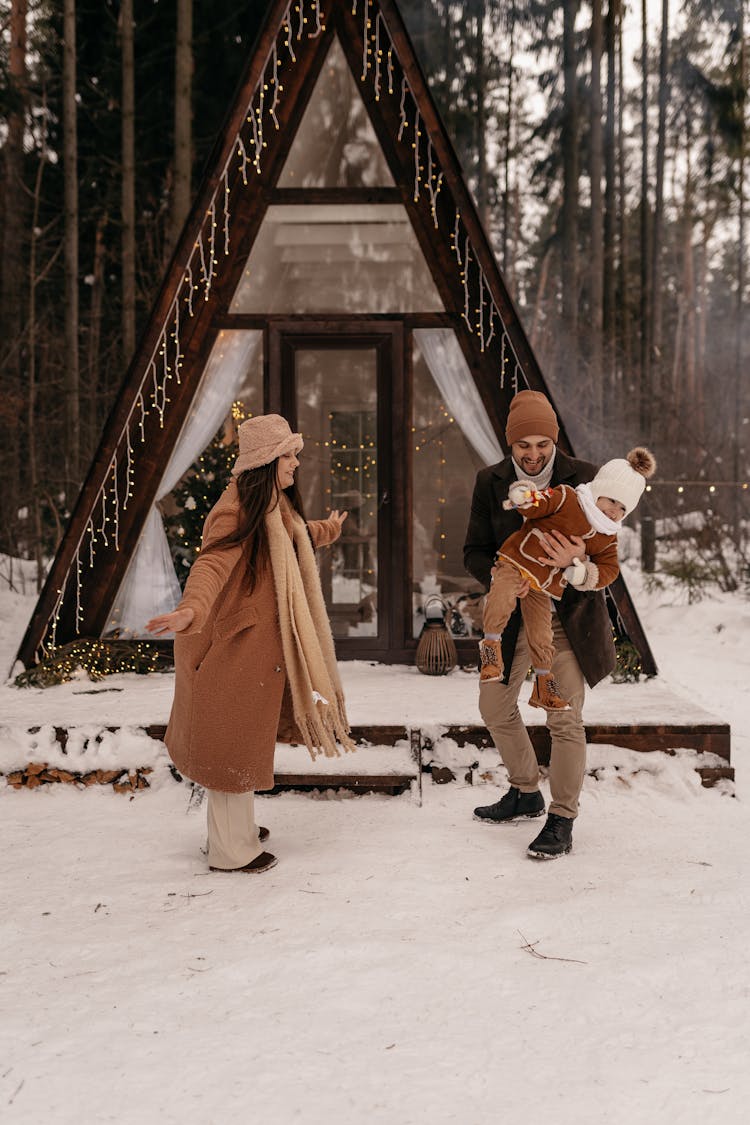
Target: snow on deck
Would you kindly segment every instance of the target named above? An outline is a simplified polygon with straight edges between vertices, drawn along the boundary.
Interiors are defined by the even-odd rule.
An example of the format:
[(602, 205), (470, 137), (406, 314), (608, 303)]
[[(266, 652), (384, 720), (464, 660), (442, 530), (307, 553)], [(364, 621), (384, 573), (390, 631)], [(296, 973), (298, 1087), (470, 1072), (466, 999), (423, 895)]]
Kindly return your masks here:
[[(356, 726), (400, 726), (424, 728), (453, 725), (482, 725), (478, 709), (478, 672), (455, 669), (446, 676), (430, 677), (422, 674), (414, 667), (355, 661), (339, 664), (350, 722)], [(168, 721), (173, 692), (174, 676), (170, 673), (114, 675), (94, 684), (84, 674), (69, 683), (46, 688), (16, 688), (9, 685), (0, 686), (0, 722), (3, 726), (24, 727), (48, 724), (65, 727), (95, 724), (102, 726), (164, 725)], [(637, 684), (614, 684), (609, 680), (586, 692), (584, 717), (587, 724), (710, 724), (722, 721), (682, 695), (677, 695), (663, 679), (657, 677)], [(526, 704), (532, 685), (527, 682), (521, 692), (521, 711), (527, 724), (544, 724), (544, 715)]]

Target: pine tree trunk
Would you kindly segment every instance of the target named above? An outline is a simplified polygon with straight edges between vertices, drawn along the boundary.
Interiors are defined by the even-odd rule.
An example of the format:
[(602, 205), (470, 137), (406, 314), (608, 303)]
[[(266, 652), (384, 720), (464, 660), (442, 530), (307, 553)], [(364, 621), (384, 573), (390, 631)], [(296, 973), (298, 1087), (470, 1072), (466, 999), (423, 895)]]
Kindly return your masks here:
[(696, 379), (699, 392), (700, 413), (704, 424), (704, 438), (705, 440), (706, 356), (708, 311), (707, 307), (709, 282), (708, 275), (709, 250), (712, 228), (704, 213), (702, 224), (702, 237), (699, 260), (699, 279), (696, 290)]
[[(642, 144), (641, 165), (641, 280), (640, 419), (641, 440), (648, 444), (651, 440), (652, 408), (650, 374), (650, 321), (651, 305), (650, 266), (652, 259), (650, 240), (650, 209), (648, 193), (649, 162), (648, 157), (649, 130), (648, 125), (648, 100), (649, 90), (647, 0), (641, 0), (642, 38), (641, 137)], [(655, 570), (655, 524), (647, 492), (641, 506), (641, 567), (649, 574)]]
[(486, 77), (484, 32), (485, 0), (478, 0), (478, 10), (476, 20), (475, 53), (476, 87), (476, 137), (477, 159), (477, 208), (485, 230), (489, 230), (489, 203), (487, 163), (486, 96)]
[(624, 120), (625, 86), (623, 56), (622, 6), (618, 6), (617, 34), (618, 84), (617, 124), (618, 207), (619, 221), (619, 246), (620, 312), (618, 337), (622, 356), (621, 364), (616, 361), (618, 374), (617, 381), (617, 392), (613, 404), (618, 416), (624, 419), (630, 395), (626, 395), (625, 378), (630, 379), (634, 371), (631, 316), (630, 311), (630, 244), (628, 222), (626, 171), (627, 163), (625, 147), (626, 135)]
[(692, 185), (688, 171), (682, 228), (682, 247), (683, 265), (681, 289), (685, 306), (685, 323), (684, 332), (685, 340), (683, 364), (681, 368), (685, 389), (685, 414), (679, 419), (680, 431), (684, 432), (687, 426), (697, 445), (702, 445), (704, 428), (702, 413), (696, 381), (696, 344), (695, 282), (694, 269), (692, 197)]
[(579, 194), (578, 122), (577, 55), (575, 39), (575, 22), (579, 0), (563, 0), (563, 45), (564, 101), (561, 137), (563, 170), (563, 181), (561, 279), (563, 330), (563, 344), (561, 361), (568, 372), (578, 372), (578, 216)]
[(640, 363), (640, 419), (641, 437), (644, 442), (650, 441), (651, 418), (650, 355), (650, 323), (651, 305), (650, 264), (652, 260), (649, 190), (649, 124), (648, 120), (649, 102), (649, 89), (647, 0), (641, 0), (642, 37), (641, 58), (642, 76), (641, 95), (641, 216), (640, 276), (641, 282), (640, 298), (641, 330)]
[(88, 450), (92, 452), (98, 442), (100, 425), (98, 402), (101, 386), (99, 367), (100, 363), (101, 334), (104, 288), (104, 271), (106, 251), (104, 233), (108, 220), (107, 213), (99, 217), (96, 226), (92, 275), (87, 364), (88, 402)]
[(79, 330), (79, 219), (77, 153), (76, 50), (76, 17), (75, 0), (64, 0), (63, 95), (65, 233), (64, 260), (65, 292), (65, 369), (64, 373), (66, 500), (71, 505), (80, 477), (80, 391), (78, 346)]
[(598, 429), (603, 420), (603, 395), (602, 391), (603, 371), (602, 354), (604, 255), (602, 180), (603, 152), (602, 122), (601, 71), (603, 37), (601, 0), (592, 0), (591, 26), (590, 30), (591, 76), (589, 125), (590, 131), (590, 149), (589, 158), (591, 218), (590, 227), (589, 293), (589, 354), (592, 421)]
[(41, 147), (33, 199), (33, 215), (29, 243), (29, 277), (28, 332), (27, 397), (28, 470), (33, 532), (33, 541), (31, 546), (36, 564), (37, 592), (41, 591), (44, 579), (44, 573), (38, 454), (36, 436), (37, 372), (36, 363), (37, 341), (36, 309), (37, 265), (36, 257), (42, 182), (45, 164), (45, 148)]
[(178, 0), (175, 72), (174, 163), (174, 183), (168, 252), (173, 250), (188, 214), (191, 202), (192, 138), (193, 16), (193, 0)]
[(516, 265), (521, 235), (522, 210), (521, 201), (521, 194), (517, 182), (511, 190), (513, 204), (512, 211), (512, 235), (510, 240), (508, 273), (506, 283), (511, 296), (517, 300), (521, 299), (517, 289)]
[(617, 188), (616, 177), (616, 102), (617, 78), (616, 44), (617, 0), (609, 0), (605, 30), (605, 38), (607, 62), (607, 89), (604, 141), (605, 183), (602, 325), (604, 356), (604, 369), (607, 386), (611, 394), (615, 385), (616, 283), (615, 235), (617, 218), (616, 207)]
[(121, 200), (122, 218), (122, 341), (125, 364), (129, 363), (135, 349), (136, 335), (135, 248), (135, 144), (133, 0), (122, 0), (120, 11), (122, 98), (121, 118), (122, 126), (122, 196)]
[(663, 233), (665, 155), (666, 145), (666, 119), (669, 94), (668, 60), (669, 50), (669, 0), (662, 0), (662, 22), (660, 47), (658, 104), (659, 108), (656, 159), (656, 176), (653, 227), (651, 284), (652, 295), (650, 368), (652, 375), (651, 397), (658, 398), (661, 390), (660, 374), (663, 351), (662, 251)]
[(511, 165), (513, 138), (514, 92), (515, 65), (514, 58), (516, 22), (516, 0), (511, 0), (509, 19), (507, 57), (508, 75), (505, 139), (505, 149), (503, 167), (502, 228), (502, 260), (506, 283), (509, 275), (509, 246), (511, 175)]
[[(735, 424), (733, 470), (734, 481), (739, 482), (746, 472), (747, 440), (748, 426), (744, 423), (747, 416), (747, 399), (744, 387), (746, 379), (743, 349), (744, 321), (745, 257), (745, 201), (744, 182), (745, 172), (747, 75), (747, 57), (744, 33), (744, 0), (740, 0), (738, 17), (739, 61), (739, 110), (738, 213), (737, 286), (735, 364), (734, 384), (735, 388), (734, 411)], [(743, 530), (742, 507), (742, 492), (735, 486), (734, 525), (735, 540), (740, 547), (747, 533)]]
[[(10, 11), (7, 82), (13, 95), (13, 109), (7, 116), (2, 154), (2, 236), (0, 263), (0, 393), (9, 418), (22, 418), (24, 397), (22, 352), (23, 336), (23, 318), (22, 314), (23, 274), (22, 232), (24, 228), (25, 192), (23, 185), (25, 113), (28, 98), (26, 61), (27, 47), (27, 0), (13, 0)], [(21, 428), (11, 424), (4, 428), (7, 435), (5, 447), (0, 453), (0, 472), (3, 478), (0, 494), (0, 548), (11, 555), (17, 554), (16, 529), (21, 490), (20, 469)]]
[(547, 248), (542, 259), (538, 275), (537, 290), (530, 333), (530, 342), (535, 352), (540, 355), (540, 324), (548, 277), (551, 255), (551, 248)]

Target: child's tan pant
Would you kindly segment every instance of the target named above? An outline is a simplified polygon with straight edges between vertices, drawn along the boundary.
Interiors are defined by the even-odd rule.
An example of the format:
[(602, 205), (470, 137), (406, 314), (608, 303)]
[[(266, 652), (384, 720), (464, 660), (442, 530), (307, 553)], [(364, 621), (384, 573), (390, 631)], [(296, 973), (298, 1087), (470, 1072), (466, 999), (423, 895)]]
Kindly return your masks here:
[[(520, 599), (521, 612), (533, 665), (535, 669), (551, 670), (554, 656), (552, 628), (552, 611), (549, 596), (532, 587), (526, 596)], [(483, 628), (485, 635), (492, 634), (501, 635), (516, 605), (519, 591), (524, 581), (522, 573), (508, 561), (500, 560), (496, 565), (490, 588), (486, 596), (483, 615)]]

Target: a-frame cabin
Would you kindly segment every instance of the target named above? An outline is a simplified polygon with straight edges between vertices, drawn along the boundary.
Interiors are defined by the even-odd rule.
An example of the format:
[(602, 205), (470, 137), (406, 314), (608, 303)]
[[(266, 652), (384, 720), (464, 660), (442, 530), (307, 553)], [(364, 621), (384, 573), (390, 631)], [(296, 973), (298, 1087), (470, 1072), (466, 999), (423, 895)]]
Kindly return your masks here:
[[(501, 458), (507, 404), (519, 388), (547, 390), (393, 0), (274, 0), (251, 59), (23, 641), (19, 656), (28, 667), (48, 650), (81, 636), (139, 636), (151, 614), (173, 608), (180, 591), (165, 535), (160, 507), (239, 401), (245, 413), (280, 412), (306, 437), (300, 480), (308, 514), (319, 517), (330, 506), (350, 509), (343, 540), (323, 559), (323, 579), (339, 655), (393, 662), (412, 661), (427, 597), (436, 593), (455, 608), (453, 619), (466, 634), (465, 651), (475, 653), (477, 587), (462, 569), (461, 550), (476, 470)], [(614, 624), (636, 644), (645, 672), (655, 672), (653, 658), (623, 582), (619, 579), (609, 594)], [(572, 452), (563, 424), (559, 445)]]

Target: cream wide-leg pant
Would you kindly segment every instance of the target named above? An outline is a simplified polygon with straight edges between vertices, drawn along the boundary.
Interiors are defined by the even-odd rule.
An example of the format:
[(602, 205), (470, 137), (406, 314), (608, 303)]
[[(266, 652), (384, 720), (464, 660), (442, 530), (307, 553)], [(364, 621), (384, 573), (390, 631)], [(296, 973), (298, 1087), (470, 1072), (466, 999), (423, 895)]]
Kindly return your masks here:
[[(570, 702), (570, 711), (547, 712), (547, 723), (551, 737), (551, 754), (549, 770), (549, 782), (552, 799), (548, 811), (564, 817), (575, 818), (578, 812), (578, 801), (585, 773), (586, 757), (586, 739), (582, 713), (585, 691), (584, 677), (557, 614), (553, 614), (552, 624), (555, 653), (551, 667), (561, 695)], [(535, 753), (518, 707), (518, 694), (532, 660), (524, 627), (519, 632), (508, 684), (493, 682), (480, 684), (479, 710), (509, 774), (510, 784), (523, 792), (533, 792), (539, 788), (539, 768)]]
[(208, 836), (208, 862), (211, 867), (227, 870), (241, 868), (259, 856), (263, 850), (258, 838), (258, 830), (254, 816), (254, 792), (232, 793), (208, 790), (207, 820)]

